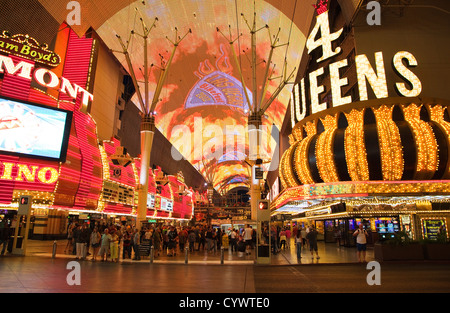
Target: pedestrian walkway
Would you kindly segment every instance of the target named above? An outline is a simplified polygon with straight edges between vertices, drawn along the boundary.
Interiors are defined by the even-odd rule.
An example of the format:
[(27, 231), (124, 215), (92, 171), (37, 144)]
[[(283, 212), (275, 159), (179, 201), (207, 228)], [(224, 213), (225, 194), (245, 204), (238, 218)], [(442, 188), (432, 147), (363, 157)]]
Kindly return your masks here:
[[(315, 264), (319, 263), (324, 264), (357, 263), (356, 248), (339, 246), (335, 244), (320, 242), (319, 240), (318, 247), (319, 259), (314, 255), (313, 259), (307, 246), (302, 251), (302, 257), (299, 261), (296, 254), (295, 245), (291, 244), (291, 248), (283, 250), (271, 257), (271, 265)], [(199, 251), (189, 252), (186, 257), (185, 251), (178, 251), (176, 256), (169, 257), (164, 252), (158, 257), (153, 259), (152, 263), (175, 264), (225, 264), (231, 265), (234, 264), (256, 264), (256, 249), (249, 255), (233, 253), (228, 249), (224, 249), (222, 258), (222, 251), (211, 252)], [(53, 255), (53, 247), (54, 241), (28, 240), (27, 255), (51, 258)], [(76, 256), (65, 252), (66, 242), (65, 240), (56, 241), (56, 249), (55, 258), (75, 259)], [(120, 250), (119, 257), (119, 262), (124, 263), (147, 263), (151, 261), (149, 256), (142, 257), (139, 261), (128, 259), (122, 259), (122, 250)], [(366, 258), (367, 262), (374, 260), (373, 249), (368, 246)], [(89, 254), (86, 260), (90, 261), (93, 257)], [(97, 258), (97, 262), (100, 262), (100, 258)]]

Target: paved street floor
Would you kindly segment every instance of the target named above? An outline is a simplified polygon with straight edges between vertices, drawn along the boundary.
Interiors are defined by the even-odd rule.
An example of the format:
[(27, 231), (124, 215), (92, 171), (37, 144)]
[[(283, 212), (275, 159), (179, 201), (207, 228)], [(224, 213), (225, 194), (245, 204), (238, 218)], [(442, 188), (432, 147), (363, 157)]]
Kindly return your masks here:
[[(211, 253), (200, 251), (189, 254), (187, 263), (184, 255), (180, 253), (175, 257), (160, 256), (151, 263), (148, 256), (137, 262), (128, 259), (111, 262), (92, 261), (90, 256), (85, 260), (78, 260), (72, 255), (64, 252), (64, 244), (57, 243), (56, 254), (52, 254), (53, 242), (31, 241), (26, 256), (5, 255), (0, 257), (0, 293), (9, 294), (7, 306), (18, 303), (33, 308), (38, 304), (56, 304), (58, 298), (67, 304), (74, 302), (89, 307), (103, 309), (120, 308), (129, 311), (131, 303), (144, 303), (152, 307), (162, 302), (166, 311), (173, 312), (233, 311), (238, 312), (275, 312), (294, 308), (313, 309), (346, 304), (357, 309), (358, 301), (365, 301), (372, 309), (371, 302), (381, 303), (411, 308), (416, 307), (408, 299), (421, 302), (434, 303), (436, 309), (447, 302), (442, 297), (429, 300), (430, 295), (444, 295), (450, 292), (450, 262), (378, 262), (379, 268), (367, 266), (373, 263), (357, 263), (355, 249), (339, 247), (332, 244), (319, 243), (319, 259), (312, 258), (308, 250), (302, 251), (302, 258), (298, 261), (292, 248), (273, 256), (271, 265), (255, 264), (254, 254), (241, 256), (225, 251), (222, 259), (220, 251)], [(369, 248), (367, 261), (373, 261), (373, 251)], [(25, 294), (33, 296), (30, 301), (23, 301)], [(46, 297), (57, 293), (59, 298)], [(331, 298), (323, 294), (335, 294)], [(373, 294), (381, 294), (381, 299)]]

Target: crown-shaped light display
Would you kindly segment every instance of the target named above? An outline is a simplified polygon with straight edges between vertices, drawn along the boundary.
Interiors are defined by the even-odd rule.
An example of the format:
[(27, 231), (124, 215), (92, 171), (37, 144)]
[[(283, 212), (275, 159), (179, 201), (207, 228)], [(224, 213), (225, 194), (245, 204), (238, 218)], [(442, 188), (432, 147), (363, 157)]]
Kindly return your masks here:
[(318, 15), (319, 15), (327, 11), (327, 4), (328, 0), (319, 0), (321, 1), (317, 4), (319, 5), (313, 5), (316, 10)]

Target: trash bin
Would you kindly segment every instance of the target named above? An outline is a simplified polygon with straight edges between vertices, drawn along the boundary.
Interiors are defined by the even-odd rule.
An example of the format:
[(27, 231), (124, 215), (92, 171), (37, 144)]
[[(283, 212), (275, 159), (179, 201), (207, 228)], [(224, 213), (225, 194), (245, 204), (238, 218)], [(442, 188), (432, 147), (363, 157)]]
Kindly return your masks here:
[(258, 245), (258, 257), (270, 257), (270, 252), (269, 245), (264, 244), (262, 245)]
[(245, 249), (245, 245), (243, 241), (239, 241), (237, 246), (238, 252), (238, 257), (243, 257), (244, 255)]
[[(14, 240), (15, 236), (11, 236), (8, 243), (7, 250), (10, 253), (12, 253)], [(22, 246), (23, 238), (25, 237), (21, 236), (18, 236), (17, 239), (16, 248), (21, 248)]]

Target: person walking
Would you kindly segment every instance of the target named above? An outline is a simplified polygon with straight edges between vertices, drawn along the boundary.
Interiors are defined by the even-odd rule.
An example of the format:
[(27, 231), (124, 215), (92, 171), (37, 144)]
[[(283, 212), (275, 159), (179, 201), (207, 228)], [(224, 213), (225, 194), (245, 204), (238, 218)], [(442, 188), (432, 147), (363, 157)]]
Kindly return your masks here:
[(81, 227), (79, 234), (79, 238), (77, 243), (76, 252), (76, 258), (79, 259), (83, 259), (83, 261), (86, 257), (87, 250), (87, 246), (89, 242), (90, 237), (89, 239), (90, 234), (88, 231), (86, 223), (85, 225), (84, 223)]
[(202, 251), (206, 250), (205, 249), (206, 237), (206, 231), (202, 228), (199, 233), (199, 245), (197, 251), (201, 250), (200, 249), (200, 247), (202, 247)]
[(314, 251), (315, 251), (316, 257), (317, 259), (321, 259), (320, 258), (318, 254), (317, 237), (318, 233), (316, 229), (312, 226), (311, 226), (309, 231), (306, 236), (309, 243), (310, 247), (311, 258), (314, 259), (313, 252)]
[(237, 252), (237, 233), (235, 229), (233, 228), (230, 233), (230, 240), (231, 252)]
[(218, 242), (217, 231), (216, 232), (213, 228), (212, 235), (212, 242), (213, 254), (215, 255), (217, 251)]
[(342, 246), (341, 245), (341, 239), (342, 237), (340, 228), (336, 226), (334, 232), (334, 236), (338, 247)]
[(360, 263), (365, 262), (366, 262), (366, 249), (368, 233), (367, 232), (363, 227), (362, 223), (359, 224), (359, 229), (356, 230), (353, 234), (354, 237), (356, 237), (357, 252), (357, 256)]
[(158, 227), (156, 227), (153, 233), (153, 237), (152, 239), (154, 250), (154, 257), (159, 257), (160, 255), (162, 238), (160, 228)]
[[(73, 240), (72, 243), (72, 253), (73, 255), (77, 255), (77, 243), (79, 243), (80, 239), (81, 231), (81, 227), (79, 224), (75, 224), (73, 228), (72, 235)], [(77, 257), (78, 259), (78, 256)]]
[(222, 232), (221, 228), (218, 228), (215, 233), (216, 233), (216, 242), (217, 250), (220, 251), (222, 244)]
[(222, 237), (221, 241), (222, 243), (221, 247), (223, 247), (223, 249), (227, 249), (228, 251), (229, 247), (229, 236), (226, 231), (223, 231)]
[(251, 254), (252, 238), (252, 233), (253, 231), (249, 224), (246, 225), (248, 226), (244, 229), (243, 238), (246, 246), (246, 250), (245, 251), (247, 255)]
[(130, 231), (130, 229), (128, 229), (124, 231), (123, 236), (123, 253), (122, 258), (124, 259), (128, 258), (127, 257), (131, 259), (132, 252), (131, 239), (132, 235)]
[(11, 234), (10, 228), (7, 222), (3, 222), (0, 229), (0, 246), (4, 245), (3, 246), (1, 252), (2, 257), (5, 253)]
[(272, 252), (275, 256), (278, 252), (277, 239), (277, 230), (275, 226), (273, 224), (270, 229), (270, 235), (271, 239), (270, 240), (272, 244)]
[(118, 262), (118, 258), (119, 252), (118, 250), (119, 246), (119, 236), (117, 230), (113, 230), (110, 235), (110, 249), (111, 261), (114, 262)]
[(65, 248), (64, 253), (67, 253), (67, 251), (71, 251), (72, 248), (73, 250), (73, 230), (75, 226), (75, 224), (73, 223), (71, 223), (68, 228), (67, 235), (67, 243)]
[(134, 257), (133, 260), (141, 260), (140, 253), (140, 234), (138, 228), (134, 229), (134, 233), (132, 238), (133, 242)]
[(175, 229), (175, 227), (171, 226), (169, 232), (167, 233), (168, 241), (168, 252), (167, 256), (176, 256), (176, 247), (177, 243), (178, 235)]
[(109, 252), (110, 242), (110, 237), (108, 228), (105, 228), (103, 233), (101, 237), (101, 242), (99, 254), (102, 262), (107, 260)]
[(284, 229), (282, 229), (279, 235), (280, 237), (280, 251), (281, 249), (285, 250), (286, 248), (286, 242), (287, 238), (286, 237), (286, 233)]
[(178, 235), (178, 240), (180, 252), (183, 252), (186, 244), (188, 240), (188, 234), (185, 228), (182, 228)]
[(200, 229), (198, 225), (194, 228), (193, 232), (194, 230), (196, 240), (195, 242), (197, 243), (197, 247), (196, 250), (194, 246), (194, 250), (199, 251), (200, 249), (200, 237), (201, 239), (200, 233)]
[(189, 249), (191, 253), (194, 252), (195, 249), (196, 235), (194, 231), (195, 230), (190, 230), (188, 236)]
[(302, 229), (300, 231), (302, 239), (302, 243), (303, 249), (306, 245), (306, 241), (307, 241), (306, 237), (307, 233), (305, 228), (303, 226)]
[(206, 245), (208, 253), (213, 249), (213, 232), (211, 227), (209, 227), (206, 231), (205, 233)]
[(90, 243), (93, 249), (92, 260), (95, 261), (97, 257), (99, 249), (100, 249), (101, 237), (97, 227), (95, 227), (90, 237)]
[(290, 243), (292, 234), (291, 233), (290, 229), (288, 227), (285, 229), (286, 239), (286, 245), (287, 249), (290, 249)]
[(301, 250), (303, 242), (303, 237), (302, 239), (301, 232), (299, 231), (296, 232), (295, 240), (296, 248), (297, 260), (300, 260), (301, 258)]

